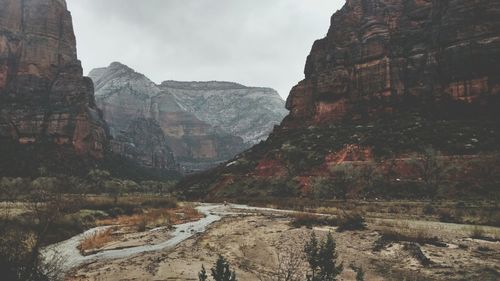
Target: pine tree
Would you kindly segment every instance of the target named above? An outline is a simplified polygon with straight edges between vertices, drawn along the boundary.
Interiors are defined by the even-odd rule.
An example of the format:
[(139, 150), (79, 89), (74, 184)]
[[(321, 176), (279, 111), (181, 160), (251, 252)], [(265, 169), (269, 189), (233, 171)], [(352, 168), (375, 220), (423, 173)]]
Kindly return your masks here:
[(202, 264), (202, 269), (199, 273), (198, 275), (199, 277), (199, 281), (207, 281), (208, 279), (208, 277), (205, 269), (203, 265)]
[(360, 266), (361, 267), (357, 268), (356, 273), (356, 281), (364, 281), (364, 277), (365, 273), (362, 267)]
[(336, 252), (336, 244), (330, 232), (326, 238), (319, 244), (314, 233), (311, 236), (310, 241), (306, 243), (304, 250), (306, 254), (306, 257), (310, 267), (311, 275), (308, 275), (308, 281), (335, 281), (337, 276), (342, 272), (343, 268), (342, 264), (337, 266), (336, 263), (338, 256)]
[(311, 270), (311, 276), (308, 276), (308, 280), (315, 280), (315, 276), (317, 269), (319, 265), (319, 250), (318, 241), (314, 232), (312, 232), (310, 239), (305, 245), (304, 247), (304, 251), (306, 256), (307, 261)]
[(211, 270), (212, 274), (212, 278), (213, 277), (215, 281), (237, 281), (235, 272), (230, 270), (230, 266), (229, 265), (223, 256), (219, 255), (219, 257), (214, 266)]
[(320, 280), (325, 281), (332, 281), (336, 280), (336, 276), (340, 274), (343, 268), (342, 263), (337, 267), (336, 262), (338, 255), (336, 252), (336, 244), (331, 233), (328, 233), (326, 240), (323, 240), (319, 251), (319, 266), (320, 270), (319, 274)]

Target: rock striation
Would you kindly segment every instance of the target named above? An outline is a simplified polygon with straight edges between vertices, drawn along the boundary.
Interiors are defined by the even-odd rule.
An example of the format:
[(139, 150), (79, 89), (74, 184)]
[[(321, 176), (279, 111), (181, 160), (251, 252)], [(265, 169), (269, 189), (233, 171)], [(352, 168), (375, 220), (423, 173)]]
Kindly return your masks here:
[(287, 102), (287, 107), (291, 112), (284, 127), (302, 126), (305, 119), (307, 124), (336, 123), (345, 121), (345, 117), (357, 120), (363, 116), (373, 117), (382, 112), (389, 112), (395, 109), (388, 106), (388, 101), (417, 99), (422, 102), (432, 102), (449, 99), (466, 103), (478, 103), (493, 95), (500, 95), (500, 5), (499, 1), (429, 0), (348, 0), (344, 7), (332, 16), (330, 29), (326, 37), (315, 42), (306, 63), (304, 80), (294, 87)]
[(268, 88), (247, 87), (236, 83), (224, 82), (188, 82), (166, 81), (159, 86), (163, 91), (172, 94), (181, 108), (188, 112), (193, 114), (199, 119), (207, 123), (213, 127), (218, 128), (233, 135), (241, 137), (246, 144), (256, 144), (266, 139), (271, 132), (275, 125), (279, 125), (282, 120), (288, 113), (284, 106), (284, 102), (280, 96), (275, 90)]
[[(306, 77), (292, 89), (286, 104), (289, 114), (264, 143), (258, 145), (217, 169), (201, 175), (186, 179), (179, 185), (195, 196), (238, 197), (280, 196), (324, 196), (315, 189), (333, 184), (329, 192), (352, 192), (353, 197), (384, 197), (394, 193), (404, 196), (429, 189), (430, 184), (422, 174), (420, 160), (434, 158), (434, 162), (459, 167), (454, 175), (446, 178), (449, 186), (463, 187), (465, 182), (470, 191), (461, 190), (462, 194), (473, 194), (499, 180), (481, 176), (481, 166), (486, 166), (493, 171), (499, 171), (500, 127), (498, 109), (500, 103), (500, 2), (485, 0), (347, 0), (343, 8), (332, 15), (330, 28), (326, 37), (313, 43), (304, 71)], [(456, 189), (451, 188), (448, 195), (457, 194)], [(347, 190), (348, 182), (354, 184)]]
[(48, 143), (70, 148), (71, 153), (96, 159), (103, 158), (107, 142), (107, 128), (95, 103), (93, 84), (91, 80), (83, 76), (80, 62), (77, 58), (76, 43), (72, 23), (72, 18), (64, 0), (0, 0), (0, 138), (2, 142), (12, 142), (22, 144), (33, 144)]
[[(279, 123), (285, 115), (284, 102), (273, 89), (246, 87), (235, 83), (221, 82), (185, 82), (167, 81), (157, 85), (145, 76), (120, 63), (116, 62), (107, 67), (92, 70), (89, 75), (95, 83), (97, 104), (103, 111), (105, 119), (110, 126), (111, 133), (117, 141), (130, 133), (130, 126), (135, 120), (146, 119), (153, 121), (160, 127), (168, 146), (177, 160), (186, 172), (203, 170), (230, 159), (253, 144), (267, 138), (273, 127)], [(119, 147), (118, 143), (112, 147)]]

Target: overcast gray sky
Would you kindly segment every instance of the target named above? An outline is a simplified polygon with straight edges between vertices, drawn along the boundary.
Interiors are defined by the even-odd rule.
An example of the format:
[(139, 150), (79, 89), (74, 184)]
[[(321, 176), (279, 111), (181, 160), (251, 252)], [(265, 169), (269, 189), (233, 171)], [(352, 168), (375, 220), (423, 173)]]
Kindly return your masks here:
[(344, 4), (346, 0), (67, 0), (69, 8), (73, 15), (74, 26), (77, 38), (79, 57), (86, 73), (95, 68), (109, 65), (112, 61), (119, 61), (144, 74), (157, 83), (166, 80), (197, 81), (213, 80), (238, 82), (250, 86), (262, 86), (276, 88), (283, 98), (287, 97), (291, 88), (304, 77), (303, 72), (305, 61), (314, 40), (324, 37), (328, 31), (331, 15)]

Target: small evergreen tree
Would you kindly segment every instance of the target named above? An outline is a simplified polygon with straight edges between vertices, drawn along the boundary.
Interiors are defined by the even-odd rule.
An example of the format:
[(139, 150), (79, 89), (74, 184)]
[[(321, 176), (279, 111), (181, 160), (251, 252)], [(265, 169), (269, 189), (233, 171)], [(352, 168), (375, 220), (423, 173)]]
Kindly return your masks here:
[(364, 277), (365, 273), (362, 267), (360, 265), (360, 267), (356, 269), (356, 281), (364, 281)]
[(207, 273), (203, 265), (202, 264), (202, 269), (199, 273), (198, 275), (199, 277), (199, 281), (207, 281), (208, 279)]
[(336, 252), (336, 244), (331, 233), (328, 234), (326, 238), (319, 243), (314, 233), (312, 233), (309, 243), (308, 241), (304, 248), (305, 254), (310, 267), (311, 273), (308, 277), (308, 281), (335, 281), (337, 276), (341, 273), (343, 268), (342, 264), (337, 266), (336, 263), (338, 256)]
[(235, 272), (230, 270), (230, 267), (228, 263), (222, 255), (219, 255), (219, 257), (214, 266), (211, 270), (212, 274), (212, 278), (213, 277), (215, 281), (236, 281), (236, 276)]
[(317, 269), (319, 265), (319, 248), (318, 241), (314, 232), (312, 232), (310, 239), (305, 245), (304, 247), (304, 251), (306, 256), (307, 261), (311, 270), (311, 279), (309, 280), (315, 280), (315, 277)]

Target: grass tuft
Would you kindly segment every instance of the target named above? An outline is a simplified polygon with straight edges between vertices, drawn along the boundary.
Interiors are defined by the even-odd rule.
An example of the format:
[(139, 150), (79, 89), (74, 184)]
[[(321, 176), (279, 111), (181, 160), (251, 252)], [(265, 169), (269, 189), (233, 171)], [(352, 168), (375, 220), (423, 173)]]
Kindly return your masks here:
[(104, 246), (112, 240), (113, 229), (112, 228), (108, 228), (108, 229), (101, 231), (99, 231), (85, 237), (81, 243), (78, 246), (79, 251), (84, 255), (89, 252), (92, 251), (102, 248)]

